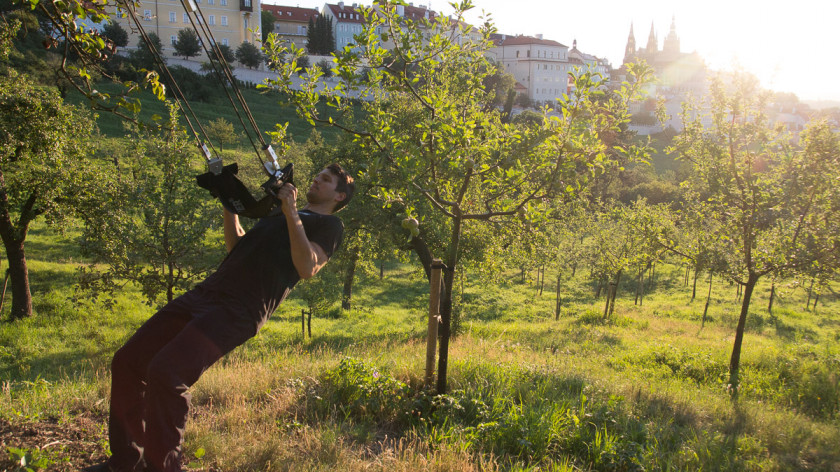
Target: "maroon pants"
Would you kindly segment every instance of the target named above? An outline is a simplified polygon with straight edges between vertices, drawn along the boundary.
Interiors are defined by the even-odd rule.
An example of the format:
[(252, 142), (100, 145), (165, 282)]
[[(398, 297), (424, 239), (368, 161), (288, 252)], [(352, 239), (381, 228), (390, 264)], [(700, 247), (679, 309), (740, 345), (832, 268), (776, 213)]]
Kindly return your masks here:
[(146, 470), (165, 472), (180, 471), (181, 444), (190, 403), (189, 387), (195, 383), (202, 373), (225, 354), (255, 335), (261, 324), (231, 308), (236, 305), (198, 288), (172, 301), (149, 319), (115, 354), (112, 363), (112, 382), (109, 433), (112, 456), (108, 463), (116, 471), (142, 470), (145, 462)]

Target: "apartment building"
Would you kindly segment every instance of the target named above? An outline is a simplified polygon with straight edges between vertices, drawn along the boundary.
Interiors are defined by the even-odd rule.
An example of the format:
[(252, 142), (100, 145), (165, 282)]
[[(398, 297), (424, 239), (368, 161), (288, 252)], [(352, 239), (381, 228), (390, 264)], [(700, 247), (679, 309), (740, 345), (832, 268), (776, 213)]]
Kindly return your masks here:
[(336, 4), (325, 4), (323, 8), (322, 13), (328, 18), (332, 19), (334, 32), (335, 46), (336, 50), (341, 50), (351, 44), (355, 44), (354, 35), (361, 33), (364, 21), (359, 5), (355, 3), (348, 5), (343, 2)]
[[(217, 43), (229, 46), (234, 50), (244, 41), (255, 43), (260, 41), (260, 0), (187, 0), (194, 1), (201, 12), (207, 26)], [(180, 0), (147, 0), (138, 2), (136, 12), (146, 33), (156, 33), (160, 37), (163, 49), (162, 53), (166, 58), (174, 55), (174, 46), (179, 30), (193, 27), (186, 11)], [(129, 34), (129, 48), (136, 47), (141, 37), (132, 20), (118, 7), (116, 20)]]
[(315, 21), (320, 14), (318, 9), (283, 6), (278, 5), (262, 4), (261, 6), (262, 10), (271, 12), (275, 17), (273, 32), (277, 34), (280, 39), (294, 44), (299, 48), (306, 48), (308, 36), (308, 31), (310, 20)]
[(503, 36), (494, 49), (496, 59), (525, 89), (529, 98), (538, 102), (553, 102), (567, 92), (569, 74), (579, 65), (569, 61), (569, 47), (558, 42), (540, 37), (518, 36)]

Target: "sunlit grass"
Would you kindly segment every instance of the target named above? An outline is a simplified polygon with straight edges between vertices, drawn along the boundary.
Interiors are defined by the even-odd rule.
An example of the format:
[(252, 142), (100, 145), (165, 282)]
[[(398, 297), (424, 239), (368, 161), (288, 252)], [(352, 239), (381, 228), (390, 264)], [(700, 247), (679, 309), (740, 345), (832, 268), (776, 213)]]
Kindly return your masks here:
[[(256, 337), (211, 368), (193, 388), (193, 405), (184, 452), (196, 470), (246, 471), (251, 470), (632, 470), (636, 466), (656, 470), (832, 470), (840, 461), (840, 392), (840, 304), (835, 296), (823, 296), (817, 314), (805, 310), (805, 290), (789, 290), (766, 312), (768, 288), (762, 285), (753, 302), (742, 354), (743, 388), (738, 404), (732, 404), (725, 383), (738, 308), (734, 285), (715, 284), (705, 326), (701, 329), (705, 289), (691, 302), (691, 287), (682, 286), (682, 268), (658, 268), (658, 290), (645, 295), (642, 306), (634, 304), (632, 282), (622, 287), (612, 318), (603, 319), (603, 303), (583, 274), (562, 283), (563, 302), (559, 318), (555, 321), (553, 288), (539, 296), (532, 282), (520, 283), (515, 272), (501, 282), (471, 280), (465, 285), (460, 310), (461, 334), (450, 344), (449, 397), (438, 399), (421, 392), (425, 364), (426, 286), (417, 266), (407, 265), (392, 269), (384, 280), (363, 276), (354, 291), (354, 309), (337, 317), (312, 317), (312, 339), (301, 334), (301, 300), (290, 298)], [(72, 251), (72, 234), (62, 238), (36, 227), (30, 253), (36, 315), (28, 320), (0, 323), (0, 418), (22, 422), (89, 414), (103, 422), (107, 411), (109, 357), (153, 311), (130, 285), (109, 305), (80, 296), (72, 282), (80, 256)], [(375, 390), (383, 378), (404, 383), (414, 396), (350, 409), (340, 401), (324, 403), (325, 399)], [(364, 364), (367, 374), (355, 380), (341, 375), (343, 358)], [(68, 248), (60, 258), (52, 246), (64, 244)], [(346, 380), (340, 391), (331, 378)]]

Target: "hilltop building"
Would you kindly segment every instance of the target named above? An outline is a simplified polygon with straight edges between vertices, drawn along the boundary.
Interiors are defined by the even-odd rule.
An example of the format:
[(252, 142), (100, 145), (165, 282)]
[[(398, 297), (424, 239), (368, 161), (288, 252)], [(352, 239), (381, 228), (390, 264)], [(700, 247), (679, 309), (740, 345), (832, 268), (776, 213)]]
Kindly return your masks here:
[(364, 23), (362, 14), (357, 3), (353, 3), (351, 7), (343, 2), (336, 4), (325, 4), (322, 11), (326, 17), (332, 19), (336, 49), (340, 50), (351, 44), (355, 43), (353, 36), (362, 32), (362, 24)]
[(283, 41), (295, 44), (299, 48), (306, 48), (309, 23), (317, 19), (320, 13), (317, 9), (282, 6), (278, 5), (262, 4), (262, 10), (271, 12), (275, 19), (272, 31)]
[(609, 78), (609, 65), (607, 61), (579, 51), (575, 39), (572, 49), (558, 42), (545, 39), (540, 35), (536, 37), (522, 36), (507, 36), (501, 35), (496, 38), (496, 46), (492, 52), (496, 59), (517, 81), (517, 86), (521, 88), (530, 99), (538, 103), (553, 103), (571, 90), (570, 74), (577, 69), (589, 68)]
[(658, 38), (653, 24), (652, 24), (645, 48), (637, 48), (632, 24), (625, 49), (624, 64), (634, 62), (641, 59), (653, 67), (659, 80), (663, 92), (681, 93), (688, 92), (701, 92), (705, 90), (706, 84), (706, 64), (698, 52), (686, 53), (681, 52), (679, 38), (676, 31), (675, 17), (672, 17), (669, 34), (664, 39), (662, 50), (658, 46)]
[[(257, 43), (261, 38), (259, 33), (260, 23), (261, 0), (195, 0), (205, 19), (206, 25), (213, 35), (217, 43), (229, 46), (234, 50), (243, 42)], [(190, 19), (181, 3), (174, 0), (138, 3), (137, 14), (146, 33), (156, 33), (161, 40), (164, 56), (172, 56), (174, 52), (173, 45), (177, 38), (178, 31), (186, 28), (193, 29)], [(136, 47), (141, 37), (132, 20), (123, 12), (121, 7), (116, 7), (117, 13), (114, 20), (129, 33), (129, 47)], [(250, 30), (255, 29), (256, 33)]]

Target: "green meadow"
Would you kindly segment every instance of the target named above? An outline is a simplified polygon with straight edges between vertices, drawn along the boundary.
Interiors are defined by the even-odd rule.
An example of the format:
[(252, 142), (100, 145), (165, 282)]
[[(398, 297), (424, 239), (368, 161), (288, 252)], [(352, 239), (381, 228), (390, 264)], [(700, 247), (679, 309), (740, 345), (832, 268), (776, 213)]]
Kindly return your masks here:
[[(385, 471), (540, 471), (726, 470), (739, 471), (840, 470), (840, 302), (834, 292), (821, 295), (816, 308), (806, 309), (807, 291), (792, 286), (780, 289), (771, 315), (767, 309), (769, 286), (762, 285), (753, 299), (742, 355), (742, 391), (734, 404), (725, 384), (738, 310), (735, 286), (716, 281), (705, 325), (701, 328), (705, 288), (693, 302), (681, 267), (660, 265), (641, 307), (634, 303), (633, 285), (621, 286), (613, 317), (603, 319), (603, 303), (583, 272), (560, 275), (561, 311), (555, 320), (554, 276), (549, 269), (541, 296), (532, 276), (523, 281), (517, 269), (488, 280), (467, 272), (456, 296), (461, 331), (450, 346), (449, 392), (439, 397), (423, 388), (429, 287), (419, 264), (385, 261), (384, 277), (370, 273), (357, 279), (352, 310), (313, 315), (311, 338), (301, 332), (302, 301), (292, 296), (257, 336), (210, 369), (192, 389), (192, 407), (184, 450), (189, 470), (214, 471), (380, 470)], [(0, 470), (25, 470), (20, 459), (27, 456), (32, 470), (76, 470), (80, 461), (89, 464), (106, 457), (110, 356), (154, 310), (131, 285), (113, 299), (95, 299), (77, 289), (75, 275), (81, 261), (77, 229), (60, 235), (37, 224), (27, 242), (35, 307), (33, 318), (0, 324), (0, 430), (24, 431), (48, 423), (79, 431), (74, 438), (45, 439), (39, 445), (24, 437), (4, 436)], [(84, 443), (87, 456), (74, 456), (72, 441)], [(2, 318), (8, 318), (8, 294)]]

